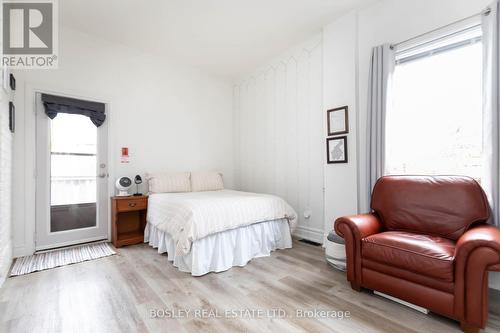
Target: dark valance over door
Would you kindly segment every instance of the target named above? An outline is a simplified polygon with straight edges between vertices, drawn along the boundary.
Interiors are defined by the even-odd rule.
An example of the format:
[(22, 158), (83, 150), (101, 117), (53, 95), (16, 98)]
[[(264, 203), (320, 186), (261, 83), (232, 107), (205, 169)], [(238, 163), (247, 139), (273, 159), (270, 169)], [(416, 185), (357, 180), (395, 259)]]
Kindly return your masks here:
[(52, 95), (46, 94), (42, 94), (41, 98), (45, 109), (45, 112), (50, 119), (54, 119), (58, 113), (77, 114), (89, 117), (92, 122), (98, 127), (102, 125), (106, 119), (105, 108), (105, 104), (101, 103), (76, 99)]

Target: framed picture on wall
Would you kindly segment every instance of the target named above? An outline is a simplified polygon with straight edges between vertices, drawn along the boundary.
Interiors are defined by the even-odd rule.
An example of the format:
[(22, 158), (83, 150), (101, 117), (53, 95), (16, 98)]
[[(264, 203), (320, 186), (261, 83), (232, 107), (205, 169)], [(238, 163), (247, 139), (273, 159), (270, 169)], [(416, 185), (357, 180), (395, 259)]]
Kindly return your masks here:
[(329, 164), (344, 163), (348, 163), (348, 155), (347, 140), (347, 136), (340, 136), (342, 137), (327, 138), (327, 163)]
[(348, 117), (348, 106), (345, 106), (333, 109), (327, 111), (327, 118), (328, 136), (343, 134), (347, 134), (349, 132)]

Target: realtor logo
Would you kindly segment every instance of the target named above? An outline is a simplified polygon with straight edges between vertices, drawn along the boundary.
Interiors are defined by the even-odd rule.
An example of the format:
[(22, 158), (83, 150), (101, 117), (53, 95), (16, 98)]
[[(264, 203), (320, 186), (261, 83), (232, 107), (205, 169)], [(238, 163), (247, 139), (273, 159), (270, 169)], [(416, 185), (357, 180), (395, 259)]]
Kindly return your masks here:
[(46, 0), (42, 1), (33, 0), (29, 1), (3, 2), (3, 50), (2, 65), (11, 68), (23, 69), (36, 68), (57, 68), (57, 19), (56, 2), (53, 0)]

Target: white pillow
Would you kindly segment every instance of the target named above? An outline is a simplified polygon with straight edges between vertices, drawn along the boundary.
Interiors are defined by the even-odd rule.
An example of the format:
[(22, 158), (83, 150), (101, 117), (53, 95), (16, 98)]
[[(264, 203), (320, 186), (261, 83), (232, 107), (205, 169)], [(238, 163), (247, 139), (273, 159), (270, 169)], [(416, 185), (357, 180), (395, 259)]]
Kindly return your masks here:
[(223, 180), (221, 174), (216, 172), (191, 172), (191, 189), (193, 192), (204, 191), (213, 191), (220, 190), (224, 189)]
[(177, 173), (168, 173), (148, 174), (147, 177), (149, 184), (149, 193), (163, 193), (186, 192), (191, 192), (190, 173), (188, 172), (179, 172)]

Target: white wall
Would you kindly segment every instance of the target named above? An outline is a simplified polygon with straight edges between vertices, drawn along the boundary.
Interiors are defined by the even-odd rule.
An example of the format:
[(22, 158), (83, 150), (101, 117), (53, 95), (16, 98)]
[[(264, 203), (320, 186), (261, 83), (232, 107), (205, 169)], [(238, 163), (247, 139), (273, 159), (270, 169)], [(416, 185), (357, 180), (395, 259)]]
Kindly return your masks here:
[(13, 136), (9, 129), (9, 96), (0, 86), (0, 287), (7, 276), (12, 260), (12, 234), (11, 230), (12, 218), (12, 160)]
[[(217, 170), (222, 172), (228, 188), (233, 186), (232, 105), (232, 83), (206, 75), (195, 69), (171, 63), (166, 59), (143, 54), (133, 49), (109, 42), (68, 29), (60, 31), (60, 54), (58, 70), (42, 70), (20, 71), (16, 73), (18, 88), (16, 95), (16, 104), (18, 111), (18, 128), (15, 141), (14, 218), (14, 252), (16, 256), (29, 254), (33, 251), (34, 205), (33, 167), (35, 130), (31, 96), (34, 88), (108, 102), (110, 133), (110, 182), (114, 182), (115, 176), (124, 175), (131, 176), (153, 171)], [(119, 164), (120, 149), (123, 145), (130, 148), (130, 164)]]
[(325, 134), (327, 125), (326, 110), (347, 105), (348, 107), (349, 131), (347, 135), (348, 157), (348, 164), (325, 164), (324, 170), (325, 204), (325, 224), (324, 229), (326, 234), (333, 229), (335, 219), (342, 216), (356, 214), (358, 209), (357, 202), (357, 142), (357, 119), (358, 107), (356, 97), (357, 80), (356, 75), (357, 65), (356, 42), (357, 38), (356, 13), (352, 12), (324, 27), (323, 34), (323, 88), (324, 120)]
[[(322, 41), (320, 34), (282, 55), (234, 86), (235, 131), (235, 175), (237, 187), (241, 190), (276, 194), (285, 199), (298, 212), (299, 224), (295, 234), (299, 237), (319, 242), (323, 242), (323, 165), (326, 153), (323, 132), (322, 83)], [(304, 218), (304, 213), (310, 213), (310, 218)]]

